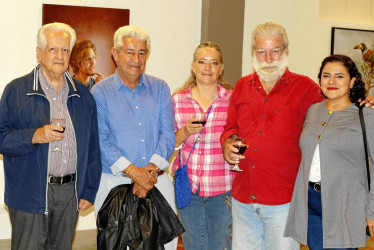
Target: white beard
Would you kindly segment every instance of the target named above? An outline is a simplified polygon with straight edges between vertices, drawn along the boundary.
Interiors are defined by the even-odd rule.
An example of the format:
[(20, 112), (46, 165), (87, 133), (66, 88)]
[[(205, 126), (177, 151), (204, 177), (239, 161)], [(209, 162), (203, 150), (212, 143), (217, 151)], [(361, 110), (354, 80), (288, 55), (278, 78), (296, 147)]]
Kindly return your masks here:
[(274, 84), (281, 78), (285, 71), (288, 65), (288, 56), (284, 53), (279, 61), (274, 61), (270, 63), (264, 62), (259, 62), (255, 54), (252, 58), (252, 61), (253, 67), (256, 72), (261, 80), (267, 83), (274, 82)]

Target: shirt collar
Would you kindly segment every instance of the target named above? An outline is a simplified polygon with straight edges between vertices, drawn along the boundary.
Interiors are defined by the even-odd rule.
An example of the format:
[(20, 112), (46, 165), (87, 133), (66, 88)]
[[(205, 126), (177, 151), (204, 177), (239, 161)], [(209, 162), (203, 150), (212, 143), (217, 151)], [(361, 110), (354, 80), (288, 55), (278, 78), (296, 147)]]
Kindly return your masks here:
[[(281, 78), (278, 80), (277, 85), (279, 82), (283, 82), (288, 85), (292, 82), (292, 75), (291, 75), (289, 70), (288, 67), (287, 67)], [(253, 85), (255, 85), (256, 82), (260, 82), (260, 79), (256, 71), (255, 73), (252, 81), (249, 82)]]
[[(57, 93), (54, 91), (54, 87), (51, 84), (47, 79), (44, 74), (44, 73), (41, 68), (39, 72), (39, 77), (40, 83), (42, 87), (42, 88), (50, 90), (53, 89), (52, 93)], [(63, 77), (63, 87), (60, 89), (64, 92), (68, 93), (68, 86), (67, 81), (65, 77)]]
[[(116, 69), (115, 74), (115, 84), (118, 88), (118, 89), (122, 88), (126, 88), (130, 89), (129, 87), (125, 85), (119, 75), (118, 70), (119, 69)], [(148, 87), (148, 83), (146, 79), (144, 72), (140, 77), (139, 82), (136, 87)]]
[[(228, 94), (228, 90), (226, 90), (223, 86), (219, 84), (218, 87), (217, 93), (215, 98), (216, 99), (214, 100), (223, 98)], [(191, 90), (193, 86), (190, 86), (190, 88), (189, 86), (187, 90), (186, 88), (186, 94), (187, 98), (188, 98), (192, 99)]]
[[(40, 64), (39, 64), (34, 68), (33, 73), (33, 78), (34, 76), (32, 88), (28, 91), (30, 94), (34, 93), (38, 93), (43, 94), (43, 89), (42, 91), (41, 85), (39, 80), (40, 68)], [(75, 95), (79, 96), (76, 86), (73, 80), (68, 71), (67, 70), (64, 74), (64, 77), (65, 75), (69, 90), (69, 95)]]

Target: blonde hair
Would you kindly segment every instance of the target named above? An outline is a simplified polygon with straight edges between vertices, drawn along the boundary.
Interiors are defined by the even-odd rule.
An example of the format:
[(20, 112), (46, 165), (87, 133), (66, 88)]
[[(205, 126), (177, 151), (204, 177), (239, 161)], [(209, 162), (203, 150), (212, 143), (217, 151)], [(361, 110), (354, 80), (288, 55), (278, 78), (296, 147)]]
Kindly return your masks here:
[[(198, 58), (198, 54), (200, 49), (205, 48), (214, 48), (219, 54), (219, 58), (220, 63), (224, 64), (224, 59), (223, 52), (219, 45), (213, 42), (202, 42), (195, 50), (193, 56), (193, 62), (196, 62)], [(179, 89), (175, 92), (182, 90), (184, 90), (196, 85), (196, 76), (191, 69), (191, 74), (185, 83), (182, 88)], [(218, 80), (218, 84), (228, 90), (232, 90), (234, 88), (233, 87), (229, 82), (224, 79), (224, 71), (222, 71), (221, 75), (220, 75)]]

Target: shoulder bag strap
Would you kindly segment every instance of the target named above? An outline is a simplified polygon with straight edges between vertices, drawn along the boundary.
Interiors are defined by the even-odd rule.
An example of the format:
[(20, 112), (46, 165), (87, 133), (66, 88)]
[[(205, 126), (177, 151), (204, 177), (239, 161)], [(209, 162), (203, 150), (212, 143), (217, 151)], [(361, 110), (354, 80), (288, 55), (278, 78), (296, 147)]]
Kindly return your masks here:
[[(188, 162), (192, 152), (193, 152), (194, 148), (196, 144), (196, 140), (194, 144), (195, 145), (193, 145), (186, 161), (186, 166)], [(179, 150), (179, 167), (182, 167), (181, 162), (181, 150)], [(209, 109), (207, 115), (206, 120), (207, 122), (208, 118), (213, 106), (213, 104), (212, 104)], [(200, 132), (200, 136), (202, 133), (205, 128), (205, 125), (201, 131)]]
[(369, 190), (370, 192), (370, 175), (369, 162), (367, 146), (367, 142), (366, 131), (364, 119), (363, 114), (363, 106), (360, 106), (359, 109), (359, 113), (360, 121), (362, 129), (363, 137), (364, 142), (365, 156), (367, 171), (368, 184)]

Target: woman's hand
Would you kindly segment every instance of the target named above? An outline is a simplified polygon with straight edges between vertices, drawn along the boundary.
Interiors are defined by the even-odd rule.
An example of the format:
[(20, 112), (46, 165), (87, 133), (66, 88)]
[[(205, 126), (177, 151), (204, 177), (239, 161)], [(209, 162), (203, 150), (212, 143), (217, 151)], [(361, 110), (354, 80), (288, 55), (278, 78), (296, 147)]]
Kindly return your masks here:
[(175, 148), (178, 148), (189, 136), (199, 132), (203, 129), (203, 125), (199, 124), (193, 124), (192, 122), (198, 120), (195, 118), (191, 118), (186, 124), (185, 126), (179, 129), (178, 130), (175, 135), (176, 137)]
[(374, 235), (374, 220), (369, 218), (366, 219), (367, 223), (366, 223), (369, 228), (371, 237), (373, 237)]
[(365, 97), (367, 98), (363, 100), (359, 99), (358, 101), (360, 102), (360, 105), (366, 105), (364, 106), (369, 107), (371, 106), (374, 110), (374, 97), (370, 96), (367, 96), (369, 97)]
[(203, 125), (201, 124), (195, 124), (191, 122), (196, 121), (198, 120), (195, 118), (191, 118), (182, 129), (183, 129), (183, 131), (187, 138), (188, 137), (196, 133), (198, 133), (203, 129)]

